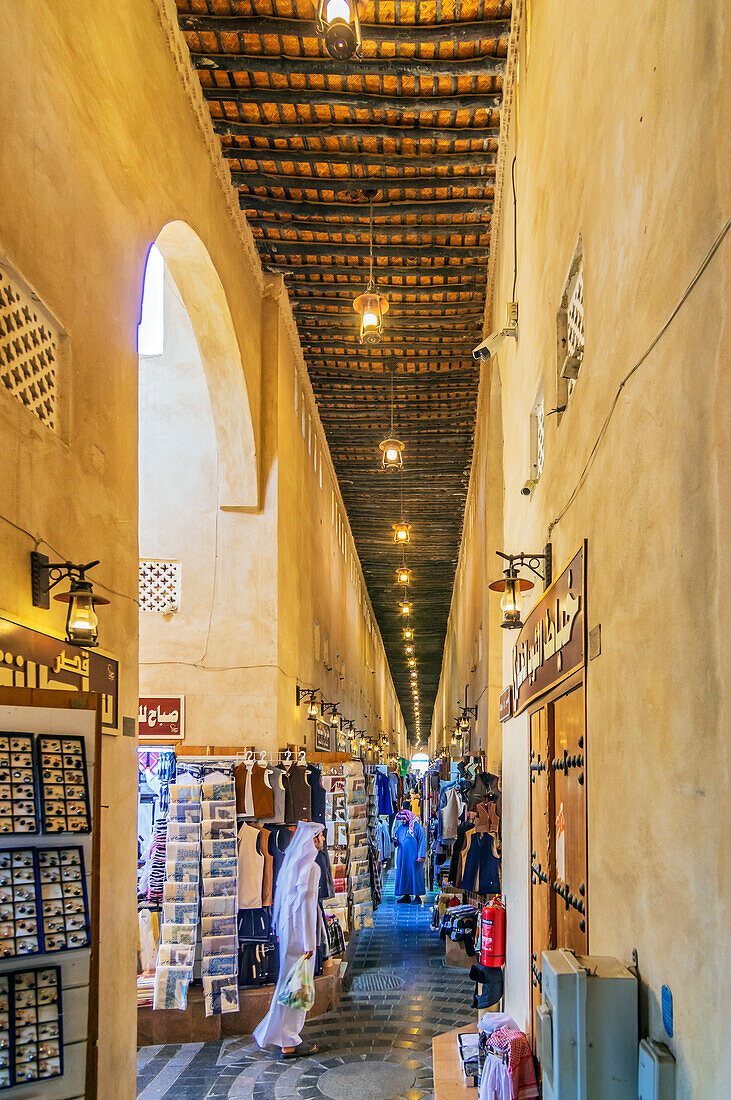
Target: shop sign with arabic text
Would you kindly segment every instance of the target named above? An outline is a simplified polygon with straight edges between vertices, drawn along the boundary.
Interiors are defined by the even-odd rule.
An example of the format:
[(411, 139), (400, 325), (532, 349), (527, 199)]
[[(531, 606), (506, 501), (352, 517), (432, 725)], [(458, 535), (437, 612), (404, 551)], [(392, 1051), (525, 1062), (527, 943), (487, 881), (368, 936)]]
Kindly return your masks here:
[(554, 687), (583, 665), (585, 660), (585, 610), (586, 588), (585, 578), (586, 542), (566, 568), (549, 587), (527, 617), (513, 649), (513, 715), (520, 714), (530, 702)]
[(5, 619), (0, 618), (0, 686), (49, 689), (98, 693), (102, 700), (102, 727), (116, 730), (118, 718), (118, 662), (96, 651), (84, 649)]
[(138, 734), (141, 741), (153, 742), (180, 741), (184, 739), (185, 723), (185, 697), (180, 695), (174, 696), (163, 695), (152, 697), (140, 697), (138, 715)]

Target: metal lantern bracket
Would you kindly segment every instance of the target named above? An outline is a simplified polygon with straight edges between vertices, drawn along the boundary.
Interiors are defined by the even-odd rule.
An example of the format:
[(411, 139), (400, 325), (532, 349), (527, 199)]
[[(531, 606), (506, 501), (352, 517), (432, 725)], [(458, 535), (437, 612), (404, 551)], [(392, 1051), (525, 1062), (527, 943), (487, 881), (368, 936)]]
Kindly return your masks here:
[[(36, 551), (31, 551), (31, 562), (32, 605), (47, 611), (50, 607), (50, 591), (65, 579), (80, 581), (86, 581), (85, 573), (100, 564), (99, 559), (83, 565), (76, 565), (69, 561), (62, 563), (51, 563), (47, 556)], [(104, 597), (92, 594), (93, 602), (97, 604), (108, 604), (109, 600)]]
[(300, 707), (302, 700), (317, 702), (317, 695), (320, 689), (317, 688), (313, 689), (304, 688), (297, 685), (296, 690), (296, 705)]
[[(508, 567), (505, 571), (506, 575), (516, 575), (518, 569), (525, 568), (534, 573), (544, 583), (544, 589), (550, 585), (552, 580), (552, 547), (550, 541), (544, 548), (543, 553), (531, 553), (521, 552), (516, 555), (510, 555), (499, 551), (495, 553), (508, 563)], [(543, 563), (543, 571), (541, 571), (541, 563)]]

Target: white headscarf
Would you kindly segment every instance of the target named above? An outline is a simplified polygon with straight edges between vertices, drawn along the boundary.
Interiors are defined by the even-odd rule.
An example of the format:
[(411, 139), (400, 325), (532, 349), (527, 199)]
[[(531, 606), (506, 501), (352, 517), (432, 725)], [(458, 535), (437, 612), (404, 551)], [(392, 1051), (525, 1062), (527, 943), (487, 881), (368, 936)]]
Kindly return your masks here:
[(304, 894), (307, 890), (310, 871), (315, 862), (317, 855), (314, 839), (318, 834), (324, 832), (324, 826), (318, 822), (300, 821), (285, 853), (284, 859), (276, 880), (273, 908), (273, 925), (276, 930), (279, 926), (280, 916), (298, 908)]

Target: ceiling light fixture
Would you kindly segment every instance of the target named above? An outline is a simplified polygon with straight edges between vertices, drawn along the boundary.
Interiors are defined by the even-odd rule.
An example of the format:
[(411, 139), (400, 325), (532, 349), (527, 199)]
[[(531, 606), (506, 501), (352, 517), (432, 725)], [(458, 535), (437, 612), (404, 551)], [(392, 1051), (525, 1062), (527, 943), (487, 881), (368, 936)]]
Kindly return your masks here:
[(410, 585), (411, 570), (403, 566), (397, 570), (396, 577), (396, 583), (407, 586)]
[(373, 277), (373, 203), (370, 199), (370, 256), (369, 281), (366, 290), (353, 300), (353, 308), (361, 317), (359, 337), (361, 344), (372, 345), (380, 342), (382, 332), (383, 316), (388, 312), (389, 304), (386, 298), (376, 288)]
[(390, 429), (389, 436), (378, 445), (382, 453), (382, 463), (383, 469), (401, 469), (403, 465), (403, 452), (405, 444), (396, 437), (394, 426), (394, 370), (391, 369), (391, 406)]
[(334, 60), (345, 61), (355, 55), (361, 57), (362, 43), (361, 32), (356, 0), (318, 0), (316, 20), (316, 27), (319, 34), (323, 35), (327, 51)]
[(410, 628), (406, 628), (403, 633), (406, 640), (412, 640), (414, 636), (414, 631)]

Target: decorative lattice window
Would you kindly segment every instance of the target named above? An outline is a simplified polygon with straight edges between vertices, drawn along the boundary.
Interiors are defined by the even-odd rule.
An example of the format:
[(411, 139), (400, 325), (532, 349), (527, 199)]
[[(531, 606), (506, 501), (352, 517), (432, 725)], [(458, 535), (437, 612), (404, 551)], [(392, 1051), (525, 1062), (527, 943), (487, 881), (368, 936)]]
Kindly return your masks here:
[(140, 610), (154, 612), (160, 614), (170, 614), (178, 611), (180, 603), (181, 561), (153, 559), (140, 559), (139, 564), (139, 592)]
[(545, 412), (542, 380), (539, 384), (533, 406), (531, 410), (530, 423), (530, 478), (535, 481), (541, 477), (544, 465), (545, 449)]
[(562, 295), (558, 316), (558, 344), (557, 413), (559, 422), (573, 390), (583, 362), (584, 352), (583, 258), (582, 241), (580, 236), (569, 270)]
[(9, 393), (52, 430), (56, 430), (57, 358), (61, 332), (37, 299), (21, 280), (5, 267), (0, 272), (0, 380), (5, 391)]

